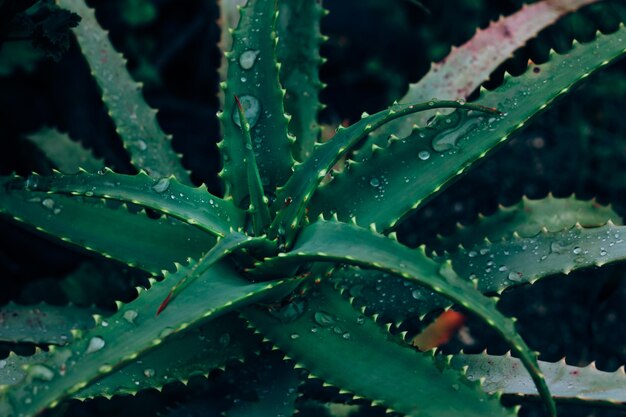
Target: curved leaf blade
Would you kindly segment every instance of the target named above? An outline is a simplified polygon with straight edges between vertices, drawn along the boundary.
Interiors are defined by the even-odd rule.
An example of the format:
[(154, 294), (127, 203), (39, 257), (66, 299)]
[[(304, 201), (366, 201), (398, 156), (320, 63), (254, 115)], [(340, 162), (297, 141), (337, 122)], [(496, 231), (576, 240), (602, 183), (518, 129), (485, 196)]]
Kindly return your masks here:
[(227, 81), (221, 84), (225, 101), (224, 109), (219, 115), (224, 134), (223, 141), (218, 144), (222, 155), (223, 169), (220, 174), (225, 186), (225, 196), (232, 196), (237, 206), (242, 207), (249, 191), (245, 166), (241, 162), (245, 156), (246, 149), (236, 104), (230, 101), (233, 96), (238, 96), (244, 106), (245, 114), (250, 125), (255, 154), (262, 182), (267, 191), (271, 191), (285, 182), (291, 173), (293, 162), (291, 153), (292, 141), (288, 136), (287, 126), (288, 120), (284, 113), (283, 94), (279, 81), (279, 71), (276, 61), (276, 34), (275, 29), (277, 12), (275, 0), (248, 0), (246, 5), (241, 8), (238, 26), (232, 33), (232, 50), (226, 54), (228, 65)]
[(235, 207), (230, 200), (224, 200), (210, 194), (204, 186), (195, 188), (183, 185), (171, 177), (156, 180), (144, 173), (133, 175), (118, 174), (107, 169), (97, 174), (83, 172), (73, 175), (55, 174), (51, 176), (32, 175), (26, 180), (7, 181), (5, 187), (45, 192), (111, 199), (140, 205), (174, 217), (216, 236), (223, 236), (229, 233), (232, 228), (239, 228), (244, 223), (244, 212)]
[[(391, 410), (411, 416), (439, 417), (446, 416), (515, 416), (514, 412), (504, 409), (496, 398), (487, 396), (477, 386), (467, 382), (460, 373), (451, 371), (447, 366), (441, 371), (436, 367), (430, 354), (419, 352), (402, 345), (370, 319), (361, 315), (338, 293), (324, 282), (315, 289), (316, 293), (308, 299), (309, 306), (303, 314), (292, 322), (282, 323), (265, 311), (252, 308), (246, 309), (244, 315), (267, 337), (313, 376), (340, 388), (343, 392), (368, 399)], [(450, 401), (452, 397), (459, 400)]]
[(80, 15), (82, 19), (79, 25), (73, 29), (81, 49), (102, 92), (102, 99), (106, 106), (126, 149), (130, 154), (133, 165), (140, 170), (144, 170), (153, 178), (163, 178), (172, 175), (183, 183), (190, 183), (189, 174), (181, 164), (181, 157), (171, 149), (171, 135), (166, 135), (161, 129), (156, 118), (156, 112), (147, 105), (141, 93), (141, 85), (133, 80), (126, 68), (126, 59), (112, 47), (106, 31), (101, 28), (96, 19), (94, 10), (89, 8), (83, 0), (56, 0), (59, 6)]
[[(507, 140), (513, 132), (520, 129), (531, 118), (542, 111), (556, 98), (565, 93), (577, 83), (592, 73), (605, 66), (626, 52), (626, 30), (623, 25), (615, 33), (608, 35), (598, 34), (594, 42), (583, 44), (575, 43), (572, 49), (564, 55), (551, 54), (551, 60), (541, 65), (532, 65), (523, 75), (516, 77), (507, 76), (501, 86), (492, 91), (483, 91), (477, 103), (496, 108), (505, 114), (499, 117), (486, 118), (479, 115), (469, 115), (456, 112), (448, 116), (438, 118), (433, 125), (417, 130), (407, 138), (390, 140), (388, 147), (372, 154), (371, 158), (361, 163), (354, 164), (317, 192), (311, 203), (311, 215), (337, 213), (339, 219), (345, 221), (354, 215), (359, 224), (366, 226), (374, 222), (379, 230), (393, 229), (409, 212), (420, 207), (450, 184), (498, 145)], [(371, 186), (374, 179), (379, 183), (378, 187)], [(342, 197), (346, 195), (351, 195), (350, 200)]]
[(150, 219), (143, 210), (134, 214), (124, 205), (115, 207), (109, 202), (96, 198), (87, 198), (58, 194), (52, 196), (44, 192), (24, 191), (8, 185), (13, 181), (22, 179), (4, 176), (0, 181), (0, 213), (4, 213), (19, 222), (33, 227), (39, 231), (55, 237), (65, 242), (142, 269), (155, 273), (174, 268), (174, 262), (181, 262), (190, 257), (198, 257), (214, 245), (215, 237), (197, 228), (175, 219), (164, 216), (158, 219)]
[(420, 252), (414, 251), (388, 238), (361, 228), (343, 223), (318, 221), (303, 230), (291, 252), (285, 253), (260, 265), (260, 271), (265, 271), (277, 264), (293, 262), (300, 264), (307, 261), (338, 262), (375, 269), (395, 275), (428, 288), (433, 291), (444, 296), (470, 310), (498, 332), (521, 358), (536, 386), (551, 415), (555, 415), (555, 407), (537, 363), (536, 357), (516, 331), (513, 320), (506, 318), (497, 310), (495, 301), (486, 297), (466, 281), (460, 278), (451, 270), (446, 270)]
[[(621, 403), (626, 403), (626, 375), (623, 367), (613, 372), (606, 372), (598, 370), (593, 362), (585, 367), (569, 366), (564, 359), (555, 363), (540, 361), (540, 364), (552, 393), (556, 400), (581, 402), (597, 405), (603, 404), (614, 405)], [(453, 367), (459, 369), (467, 366), (467, 377), (472, 380), (478, 380), (484, 378), (482, 385), (487, 392), (499, 392), (520, 396), (531, 397), (536, 394), (530, 388), (530, 381), (525, 373), (521, 369), (520, 361), (509, 354), (498, 356), (483, 354), (458, 354), (452, 356), (451, 363)]]

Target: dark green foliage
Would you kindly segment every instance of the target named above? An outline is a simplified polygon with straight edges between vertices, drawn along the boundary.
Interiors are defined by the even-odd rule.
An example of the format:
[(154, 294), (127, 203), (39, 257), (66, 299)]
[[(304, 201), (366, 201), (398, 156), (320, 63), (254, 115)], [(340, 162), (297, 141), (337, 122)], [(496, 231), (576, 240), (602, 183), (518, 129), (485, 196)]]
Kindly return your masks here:
[[(542, 403), (541, 414), (556, 416), (558, 403), (578, 403), (623, 411), (625, 374), (542, 360), (521, 335), (514, 302), (499, 306), (500, 296), (547, 277), (624, 261), (626, 236), (620, 215), (611, 207), (575, 197), (514, 201), (467, 226), (460, 226), (416, 249), (405, 243), (422, 239), (418, 233), (397, 239), (395, 232), (449, 194), (443, 191), (562, 96), (626, 53), (626, 28), (616, 20), (606, 34), (594, 30), (584, 39), (546, 53), (540, 63), (526, 60), (501, 78), (497, 69), (490, 88), (475, 89), (513, 52), (557, 19), (594, 1), (535, 3), (489, 26), (430, 70), (424, 82), (434, 97), (423, 100), (419, 82), (398, 102), (321, 137), (320, 70), (324, 10), (320, 1), (220, 0), (223, 50), (219, 150), (223, 165), (212, 186), (196, 186), (151, 106), (98, 21), (100, 17), (82, 0), (56, 0), (61, 9), (43, 1), (34, 5), (0, 2), (1, 17), (29, 12), (37, 35), (59, 51), (67, 45), (64, 32), (82, 18), (72, 30), (109, 116), (108, 125), (126, 150), (130, 161), (104, 156), (111, 169), (78, 141), (49, 129), (30, 135), (29, 147), (46, 156), (31, 169), (0, 177), (0, 212), (12, 220), (111, 261), (86, 262), (63, 279), (24, 285), (23, 292), (5, 296), (11, 302), (0, 308), (0, 340), (9, 352), (0, 359), (0, 415), (10, 417), (71, 416), (106, 402), (109, 414), (134, 415), (137, 404), (147, 403), (144, 412), (170, 416), (287, 416), (297, 414), (368, 416), (388, 413), (412, 417), (515, 416), (519, 409), (510, 405), (525, 401)], [(515, 355), (446, 353), (454, 328), (435, 320), (443, 336), (431, 344), (441, 348), (421, 353), (413, 337), (441, 312), (453, 308)], [(126, 25), (136, 28), (151, 26), (161, 11), (155, 2), (127, 0), (119, 7)], [(402, 14), (379, 9), (398, 29), (408, 24)], [(429, 3), (395, 6), (430, 14)], [(474, 343), (465, 326), (458, 337), (466, 346)], [(364, 2), (359, 10), (368, 11), (374, 2)], [(611, 6), (593, 8), (602, 16)], [(135, 400), (120, 399), (125, 394), (137, 395)], [(89, 400), (78, 407), (71, 399)]]

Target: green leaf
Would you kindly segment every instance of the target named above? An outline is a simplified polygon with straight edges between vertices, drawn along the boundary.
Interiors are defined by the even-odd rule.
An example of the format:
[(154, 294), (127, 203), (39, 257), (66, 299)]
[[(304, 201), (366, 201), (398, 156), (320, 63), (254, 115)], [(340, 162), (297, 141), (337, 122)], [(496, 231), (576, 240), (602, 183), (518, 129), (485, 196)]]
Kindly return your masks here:
[(46, 128), (26, 136), (31, 142), (41, 149), (51, 162), (61, 171), (68, 174), (78, 173), (80, 168), (94, 172), (104, 168), (104, 162), (94, 156), (92, 152), (84, 147), (78, 142), (71, 140), (68, 135), (52, 128)]
[(375, 223), (379, 230), (394, 228), (403, 217), (435, 196), (499, 144), (507, 140), (513, 132), (520, 129), (531, 118), (545, 108), (557, 97), (564, 94), (575, 84), (624, 53), (626, 46), (623, 40), (626, 32), (623, 26), (616, 32), (609, 35), (598, 34), (593, 42), (586, 44), (575, 43), (571, 51), (564, 55), (551, 54), (550, 61), (542, 65), (533, 65), (520, 77), (506, 76), (502, 86), (493, 91), (483, 91), (477, 103), (496, 108), (505, 114), (499, 117), (485, 117), (479, 114), (468, 114), (458, 111), (448, 116), (437, 118), (432, 125), (415, 131), (410, 137), (403, 139), (391, 139), (387, 148), (374, 152), (368, 160), (358, 164), (354, 164), (315, 194), (311, 206), (311, 215), (337, 213), (339, 220), (346, 220), (355, 215), (360, 226)]
[(513, 412), (503, 408), (495, 397), (488, 396), (476, 385), (468, 382), (461, 374), (446, 367), (441, 370), (436, 367), (430, 354), (422, 353), (405, 346), (371, 320), (361, 315), (345, 300), (326, 283), (322, 282), (308, 299), (308, 308), (296, 319), (288, 323), (281, 322), (267, 312), (254, 308), (245, 309), (244, 315), (267, 337), (301, 366), (309, 371), (311, 377), (320, 378), (326, 383), (340, 388), (342, 393), (351, 394), (358, 398), (365, 397), (391, 410), (411, 416), (438, 417), (467, 416), (515, 416)]
[[(0, 386), (0, 410), (6, 417), (32, 417), (47, 408), (53, 408), (62, 400), (78, 392), (90, 384), (145, 354), (174, 334), (223, 314), (233, 309), (270, 296), (282, 295), (292, 289), (293, 281), (279, 281), (252, 284), (242, 278), (224, 261), (214, 264), (203, 272), (197, 270), (197, 263), (191, 263), (188, 267), (179, 266), (179, 270), (170, 278), (168, 272), (162, 282), (153, 282), (153, 286), (129, 304), (122, 305), (114, 315), (104, 320), (100, 320), (96, 327), (81, 334), (77, 333), (69, 347), (53, 349), (41, 363), (35, 364), (38, 369), (47, 368), (45, 377), (30, 374), (27, 368), (28, 376), (16, 385)], [(197, 271), (202, 273), (157, 318), (155, 314), (158, 304), (168, 295), (173, 281), (186, 276), (195, 276)], [(224, 256), (232, 247), (221, 247), (203, 258), (202, 265), (208, 265)], [(246, 241), (234, 243), (246, 245)]]
[(555, 198), (550, 195), (544, 199), (532, 200), (525, 197), (518, 203), (508, 207), (500, 206), (494, 214), (487, 216), (480, 216), (476, 222), (467, 226), (459, 225), (453, 234), (441, 238), (435, 246), (452, 252), (460, 245), (468, 249), (483, 242), (485, 238), (491, 241), (496, 241), (510, 237), (515, 233), (522, 237), (531, 237), (537, 234), (544, 228), (548, 231), (555, 232), (571, 228), (577, 223), (584, 227), (590, 227), (603, 226), (609, 219), (615, 224), (621, 224), (621, 217), (609, 206), (603, 206), (595, 201), (579, 200), (574, 197), (562, 198)]
[(79, 195), (89, 197), (98, 197), (136, 204), (169, 215), (217, 236), (228, 234), (231, 228), (242, 227), (244, 220), (244, 212), (235, 207), (230, 200), (224, 200), (210, 194), (204, 186), (195, 188), (180, 184), (173, 176), (156, 180), (142, 172), (136, 175), (118, 174), (106, 168), (97, 174), (84, 172), (74, 175), (65, 175), (58, 173), (51, 176), (43, 176), (33, 175), (25, 181), (18, 180), (6, 183), (9, 188), (23, 187), (27, 190), (61, 194)]
[(268, 204), (268, 199), (265, 197), (251, 139), (250, 126), (245, 115), (242, 104), (237, 96), (234, 97), (237, 105), (241, 129), (244, 139), (244, 156), (243, 163), (246, 169), (247, 183), (249, 188), (250, 204), (248, 210), (252, 214), (253, 230), (256, 236), (262, 235), (270, 221), (270, 216)]
[[(302, 163), (297, 165), (293, 174), (285, 185), (279, 189), (277, 198), (272, 207), (273, 211), (277, 213), (268, 232), (269, 237), (279, 236), (290, 244), (299, 224), (306, 211), (307, 205), (318, 186), (338, 160), (356, 145), (372, 131), (392, 120), (417, 112), (433, 108), (455, 108), (482, 112), (497, 113), (494, 109), (452, 101), (432, 102), (404, 105), (395, 105), (373, 115), (366, 115), (359, 121), (347, 128), (339, 129), (331, 141), (321, 144), (317, 144), (311, 156)], [(295, 204), (287, 203), (291, 201)]]
[[(540, 365), (545, 375), (551, 391), (556, 400), (567, 401), (583, 402), (589, 405), (615, 405), (621, 403), (626, 403), (626, 377), (623, 367), (613, 372), (606, 372), (598, 370), (593, 362), (585, 367), (580, 367), (569, 365), (563, 359), (555, 363), (540, 361)], [(531, 382), (525, 372), (521, 371), (521, 362), (509, 354), (498, 356), (483, 354), (458, 354), (452, 356), (451, 365), (455, 368), (460, 369), (467, 366), (467, 377), (471, 380), (478, 380), (483, 378), (482, 387), (488, 392), (498, 392), (528, 397), (536, 396), (531, 387)]]
[(314, 145), (318, 140), (321, 132), (320, 126), (317, 121), (317, 116), (322, 107), (319, 101), (319, 92), (322, 87), (319, 77), (319, 67), (323, 61), (319, 52), (320, 45), (324, 39), (320, 32), (320, 21), (325, 12), (320, 2), (307, 0), (294, 0), (279, 3), (278, 34), (279, 39), (277, 52), (278, 60), (281, 64), (280, 73), (280, 80), (286, 91), (285, 100), (285, 110), (291, 117), (289, 124), (289, 129), (296, 139), (294, 146), (294, 155), (299, 162), (307, 159), (313, 151)]
[(102, 92), (102, 99), (106, 106), (126, 149), (130, 154), (132, 163), (137, 169), (144, 170), (153, 178), (163, 178), (172, 175), (183, 183), (190, 183), (189, 174), (181, 165), (180, 156), (175, 153), (171, 147), (171, 136), (164, 133), (159, 126), (156, 116), (156, 112), (147, 105), (141, 93), (141, 85), (133, 80), (126, 68), (126, 59), (111, 46), (107, 32), (100, 27), (96, 19), (94, 11), (87, 6), (84, 0), (57, 0), (58, 5), (81, 16), (82, 19), (78, 27), (73, 29), (81, 49)]
[(243, 105), (246, 118), (250, 125), (255, 154), (262, 182), (267, 191), (272, 191), (285, 182), (291, 173), (293, 161), (291, 154), (292, 140), (288, 136), (287, 128), (288, 120), (284, 113), (283, 100), (284, 94), (279, 82), (279, 71), (276, 62), (276, 35), (275, 28), (277, 12), (275, 0), (249, 0), (241, 10), (241, 14), (237, 28), (232, 34), (232, 50), (225, 55), (229, 61), (227, 81), (222, 83), (225, 105), (219, 116), (223, 126), (224, 140), (218, 144), (223, 158), (223, 169), (220, 174), (224, 182), (227, 196), (232, 196), (237, 206), (242, 207), (246, 205), (244, 201), (248, 195), (249, 187), (246, 182), (246, 166), (240, 162), (245, 158), (246, 151), (237, 106), (232, 100), (233, 95), (239, 97)]
[(248, 353), (258, 350), (260, 345), (260, 338), (252, 334), (244, 322), (233, 315), (229, 314), (174, 335), (137, 360), (131, 362), (76, 393), (72, 397), (81, 399), (102, 396), (108, 397), (121, 394), (133, 394), (141, 390), (151, 388), (159, 388), (176, 381), (186, 382), (194, 375), (207, 375), (216, 368), (222, 367), (231, 359), (242, 360)]
[[(615, 226), (610, 222), (602, 227), (584, 228), (579, 225), (557, 232), (542, 231), (531, 237), (512, 236), (496, 242), (484, 242), (469, 249), (461, 249), (453, 253), (436, 257), (438, 261), (451, 261), (453, 268), (458, 275), (469, 282), (475, 280), (478, 290), (486, 294), (498, 294), (511, 287), (517, 286), (562, 273), (568, 274), (577, 270), (626, 260), (626, 226)], [(450, 302), (444, 298), (414, 284), (409, 286), (401, 279), (385, 276), (381, 272), (353, 269), (337, 269), (333, 274), (336, 285), (349, 291), (356, 298), (356, 302), (381, 315), (385, 321), (390, 321), (398, 324), (409, 317), (422, 316), (436, 309), (449, 307)], [(389, 298), (382, 299), (376, 289), (381, 279), (385, 279), (385, 292)], [(393, 299), (393, 303), (389, 303), (387, 299)]]
[(71, 329), (86, 330), (94, 325), (92, 314), (96, 311), (91, 308), (82, 308), (71, 305), (63, 306), (55, 306), (43, 303), (35, 305), (22, 305), (10, 303), (0, 308), (0, 341), (4, 342), (21, 343), (28, 342), (38, 344), (45, 344), (66, 345), (71, 338)]
[(477, 277), (480, 290), (499, 293), (510, 286), (525, 283), (532, 283), (547, 276), (563, 273), (568, 274), (574, 270), (626, 260), (626, 226), (616, 226), (610, 222), (604, 226), (592, 228), (583, 228), (579, 224), (568, 230), (557, 232), (543, 231), (532, 237), (522, 237), (516, 236), (494, 243), (486, 242), (469, 250), (464, 249), (450, 255), (453, 267), (463, 277)]
[(159, 273), (164, 269), (171, 270), (176, 261), (181, 262), (190, 257), (198, 257), (214, 245), (215, 237), (197, 228), (175, 219), (164, 216), (157, 219), (150, 219), (143, 210), (133, 214), (123, 205), (114, 206), (110, 203), (97, 198), (87, 198), (58, 194), (53, 196), (43, 192), (27, 191), (13, 188), (10, 184), (20, 178), (4, 177), (0, 179), (0, 212), (8, 215), (18, 221), (34, 227), (39, 231), (56, 237), (66, 242), (153, 273)]
[[(485, 29), (478, 29), (473, 37), (458, 48), (454, 47), (447, 57), (440, 62), (433, 64), (427, 74), (416, 83), (410, 84), (407, 92), (398, 102), (403, 103), (417, 102), (429, 100), (434, 97), (445, 100), (466, 99), (506, 60), (511, 57), (515, 51), (563, 16), (598, 0), (552, 0), (523, 5), (521, 9), (513, 14), (493, 22)], [(400, 137), (409, 136), (415, 123), (422, 126), (435, 112), (428, 112), (391, 123), (378, 131), (367, 144), (375, 143), (383, 147), (389, 135), (394, 134)], [(364, 151), (369, 151), (367, 146)]]
[(498, 332), (511, 346), (514, 352), (521, 357), (551, 415), (555, 414), (554, 404), (537, 364), (536, 357), (516, 331), (513, 320), (505, 317), (496, 308), (496, 302), (492, 299), (485, 297), (468, 282), (460, 278), (450, 269), (445, 268), (446, 264), (442, 265), (431, 260), (421, 252), (415, 251), (390, 239), (362, 228), (343, 223), (318, 221), (302, 231), (291, 252), (285, 253), (260, 265), (259, 271), (268, 271), (277, 264), (293, 262), (300, 264), (311, 261), (334, 262), (361, 266), (393, 274), (428, 288), (433, 291), (444, 296), (470, 310)]

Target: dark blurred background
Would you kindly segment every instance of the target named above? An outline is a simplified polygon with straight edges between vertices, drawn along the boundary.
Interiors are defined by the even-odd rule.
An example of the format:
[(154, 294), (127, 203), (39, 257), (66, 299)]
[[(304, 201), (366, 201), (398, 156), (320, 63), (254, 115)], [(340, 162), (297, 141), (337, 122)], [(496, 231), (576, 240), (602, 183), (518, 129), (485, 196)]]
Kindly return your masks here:
[[(626, 212), (626, 63), (621, 61), (591, 78), (534, 121), (479, 166), (404, 223), (398, 235), (408, 244), (416, 245), (433, 240), (437, 232), (450, 233), (457, 222), (469, 223), (480, 213), (493, 213), (499, 204), (512, 205), (522, 197), (541, 198), (550, 192), (559, 197), (575, 194), (610, 204), (623, 216)], [(357, 120), (363, 111), (376, 112), (403, 95), (408, 83), (417, 81), (429, 68), (430, 62), (442, 59), (452, 46), (463, 43), (488, 22), (519, 9), (521, 0), (423, 0), (420, 4), (410, 0), (337, 0), (324, 3), (331, 13), (322, 21), (323, 33), (331, 37), (321, 50), (328, 61), (321, 69), (321, 79), (329, 85), (322, 93), (322, 101), (328, 106), (319, 117), (328, 125)], [(147, 102), (159, 110), (158, 119), (165, 131), (174, 135), (174, 148), (184, 155), (183, 164), (193, 171), (195, 183), (206, 183), (212, 192), (220, 193), (215, 177), (218, 170), (217, 75), (220, 53), (216, 45), (220, 35), (217, 6), (213, 0), (91, 0), (101, 25), (108, 29), (114, 46), (128, 58), (131, 75), (144, 83)], [(31, 39), (6, 38), (0, 47), (0, 174), (50, 171), (50, 164), (26, 137), (45, 127), (54, 127), (85, 144), (119, 172), (133, 172), (99, 97), (98, 89), (73, 39), (64, 40), (62, 28), (52, 45), (34, 45)], [(583, 365), (596, 360), (600, 369), (613, 371), (626, 362), (626, 269), (619, 265), (555, 278), (504, 296), (501, 307), (519, 318), (519, 327), (533, 349), (541, 350), (543, 360), (557, 360), (566, 355), (569, 363)], [(112, 300), (133, 298), (132, 285), (146, 278), (142, 275), (59, 244), (1, 218), (0, 223), (0, 305), (11, 299), (26, 303), (44, 301), (61, 304), (78, 296), (64, 277), (87, 263), (95, 267), (94, 277), (114, 283), (101, 292), (103, 285), (91, 282), (93, 293), (82, 296), (85, 302), (112, 309)], [(505, 70), (517, 75), (529, 60), (544, 62), (550, 49), (566, 52), (574, 38), (582, 42), (592, 39), (595, 31), (612, 32), (626, 17), (626, 1), (605, 1), (566, 18), (528, 44), (496, 72), (486, 87), (497, 87)], [(165, 396), (149, 390), (133, 398), (100, 399), (80, 405), (71, 403), (67, 416), (146, 416), (163, 415), (198, 416), (206, 414), (168, 410), (177, 402), (199, 390), (217, 389), (204, 380), (192, 383), (197, 388), (167, 387)], [(626, 414), (578, 406), (563, 407), (564, 416), (613, 416)], [(504, 351), (492, 334), (471, 323), (477, 346), (489, 344), (495, 353)], [(530, 404), (521, 415), (539, 415), (539, 408)], [(61, 16), (50, 25), (56, 30), (68, 22)], [(10, 26), (5, 16), (0, 16), (0, 34)], [(0, 346), (0, 356), (16, 347)], [(380, 410), (370, 410), (360, 415), (379, 415)], [(19, 346), (26, 352), (33, 346)], [(108, 278), (123, 275), (124, 280)]]

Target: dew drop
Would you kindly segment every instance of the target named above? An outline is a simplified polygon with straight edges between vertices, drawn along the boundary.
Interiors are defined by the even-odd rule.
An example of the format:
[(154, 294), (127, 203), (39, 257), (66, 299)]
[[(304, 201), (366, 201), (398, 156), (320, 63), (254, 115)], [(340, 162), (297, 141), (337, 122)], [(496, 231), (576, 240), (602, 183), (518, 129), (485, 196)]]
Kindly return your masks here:
[(362, 325), (365, 323), (365, 317), (363, 316), (358, 316), (356, 322), (357, 320), (357, 324)]
[(254, 65), (256, 61), (258, 54), (259, 56), (260, 51), (256, 50), (247, 50), (242, 53), (239, 58), (239, 63), (242, 69), (247, 70), (251, 69)]
[(351, 338), (351, 334), (349, 332), (345, 332), (344, 334), (343, 332), (342, 338), (346, 340), (349, 340)]
[(41, 203), (46, 209), (53, 210), (55, 205), (55, 201), (49, 198), (45, 198)]
[(153, 190), (158, 193), (162, 193), (166, 191), (169, 188), (170, 184), (170, 179), (168, 178), (160, 178), (152, 187)]
[(28, 368), (28, 373), (32, 378), (37, 379), (44, 381), (50, 381), (53, 379), (54, 375), (53, 371), (44, 365), (37, 364)]
[(424, 150), (419, 152), (418, 157), (422, 160), (428, 160), (430, 157), (430, 153), (428, 151)]
[(424, 295), (420, 289), (416, 289), (412, 291), (412, 298), (413, 298), (417, 300), (424, 300)]
[(581, 253), (582, 251), (582, 249), (581, 248), (577, 246), (578, 247), (574, 247), (572, 252), (577, 255)]
[(102, 349), (105, 345), (105, 341), (100, 337), (92, 337), (89, 343), (87, 348), (86, 353), (91, 353), (96, 352)]
[(140, 151), (145, 151), (147, 148), (147, 144), (142, 140), (138, 140), (137, 143), (137, 147), (138, 147)]
[(375, 177), (370, 180), (370, 185), (374, 187), (378, 187), (380, 185), (380, 181), (376, 178)]
[(522, 274), (518, 272), (513, 272), (513, 271), (508, 274), (508, 279), (515, 282), (521, 282), (522, 280)]
[(294, 340), (298, 339), (301, 336), (297, 333), (292, 333), (290, 336), (291, 339)]
[(601, 248), (600, 255), (601, 256), (605, 256), (607, 255), (607, 251), (603, 248)]
[(128, 310), (124, 312), (123, 317), (126, 321), (132, 324), (134, 324), (134, 320), (136, 319), (138, 315), (137, 311), (133, 310)]
[(153, 369), (148, 368), (143, 371), (145, 377), (150, 378), (154, 377), (155, 375), (155, 370)]
[[(248, 123), (251, 128), (255, 126), (259, 119), (261, 112), (261, 108), (259, 100), (255, 97), (251, 95), (244, 95), (239, 97), (239, 100), (243, 108), (244, 116)], [(241, 123), (238, 110), (236, 103), (233, 108), (233, 115), (232, 117), (234, 122), (237, 126), (241, 127)]]
[(335, 319), (330, 315), (329, 314), (324, 312), (319, 311), (314, 314), (314, 319), (316, 323), (323, 327), (327, 327), (335, 323)]
[(501, 272), (505, 272), (509, 269), (504, 265), (503, 265), (499, 267), (499, 271)]

